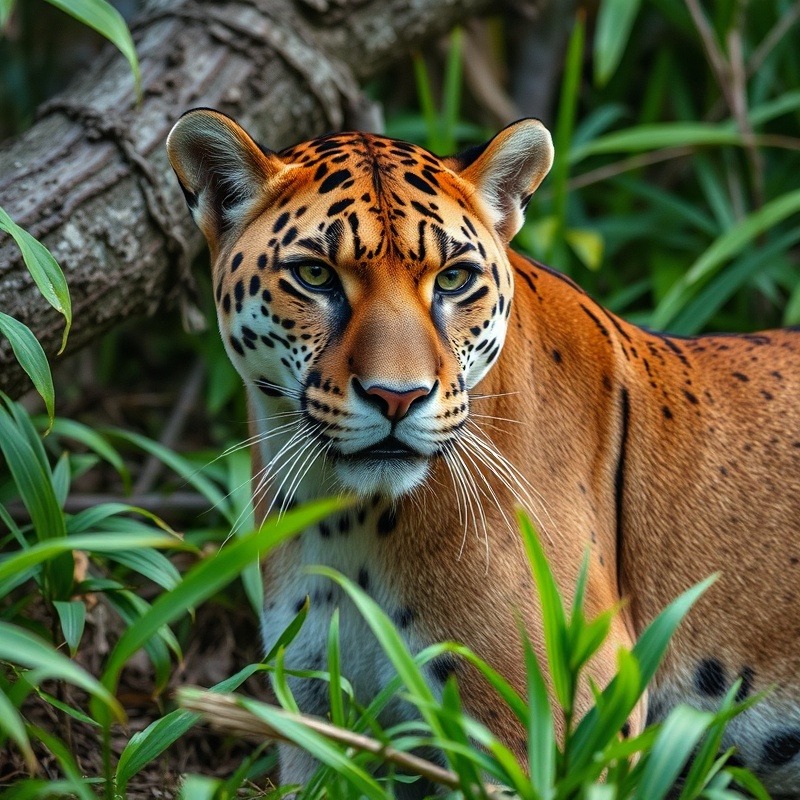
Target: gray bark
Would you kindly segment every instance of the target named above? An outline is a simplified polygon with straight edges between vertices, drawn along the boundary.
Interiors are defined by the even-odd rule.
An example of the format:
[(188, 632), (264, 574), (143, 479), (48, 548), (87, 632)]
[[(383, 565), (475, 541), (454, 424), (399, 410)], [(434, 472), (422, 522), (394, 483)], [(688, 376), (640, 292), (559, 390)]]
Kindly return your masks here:
[[(367, 128), (365, 103), (357, 86), (408, 51), (493, 4), (488, 0), (147, 0), (144, 13), (132, 26), (143, 75), (143, 100), (136, 105), (128, 64), (111, 48), (59, 98), (44, 105), (33, 128), (0, 150), (0, 205), (54, 253), (66, 275), (73, 302), (74, 321), (67, 352), (73, 352), (115, 324), (135, 315), (153, 314), (179, 300), (186, 318), (192, 316), (190, 261), (204, 245), (189, 216), (165, 155), (164, 140), (180, 113), (194, 106), (215, 107), (233, 116), (264, 144), (275, 149), (344, 125)], [(31, 280), (11, 239), (0, 233), (0, 308), (31, 326), (51, 359), (58, 352), (64, 320), (46, 304)], [(0, 390), (15, 396), (30, 387), (5, 342), (0, 345)]]

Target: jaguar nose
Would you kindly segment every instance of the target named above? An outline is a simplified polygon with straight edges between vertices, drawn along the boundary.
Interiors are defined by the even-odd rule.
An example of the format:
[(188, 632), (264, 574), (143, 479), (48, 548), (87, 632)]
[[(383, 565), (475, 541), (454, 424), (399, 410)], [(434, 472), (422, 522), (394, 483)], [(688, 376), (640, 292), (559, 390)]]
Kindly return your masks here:
[(353, 383), (356, 393), (367, 402), (378, 408), (384, 416), (393, 422), (399, 421), (407, 414), (413, 404), (423, 400), (433, 393), (435, 386), (431, 387), (418, 387), (408, 390), (401, 390), (376, 384), (365, 386), (355, 377)]

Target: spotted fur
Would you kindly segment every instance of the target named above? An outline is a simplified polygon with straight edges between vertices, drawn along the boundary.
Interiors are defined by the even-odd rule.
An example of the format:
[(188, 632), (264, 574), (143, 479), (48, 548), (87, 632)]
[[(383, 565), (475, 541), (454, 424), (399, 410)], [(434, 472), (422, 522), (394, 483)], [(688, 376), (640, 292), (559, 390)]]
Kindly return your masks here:
[[(267, 648), (309, 597), (309, 619), (286, 655), (290, 666), (322, 667), (329, 619), (336, 605), (342, 613), (343, 667), (363, 702), (384, 687), (392, 672), (357, 613), (327, 581), (304, 573), (305, 564), (326, 563), (358, 582), (391, 616), (413, 651), (445, 638), (465, 642), (523, 691), (525, 682), (514, 616), (521, 613), (541, 659), (545, 657), (536, 602), (522, 549), (508, 513), (518, 501), (536, 518), (560, 587), (570, 590), (587, 548), (591, 554), (586, 606), (592, 615), (626, 600), (608, 643), (591, 666), (600, 684), (614, 672), (616, 647), (630, 644), (660, 609), (683, 590), (715, 571), (721, 575), (678, 634), (646, 702), (629, 721), (631, 733), (680, 702), (713, 709), (738, 678), (739, 700), (773, 686), (768, 697), (734, 721), (725, 740), (777, 796), (800, 797), (800, 439), (797, 398), (800, 394), (800, 334), (791, 330), (683, 339), (636, 328), (604, 310), (567, 278), (508, 249), (529, 198), (550, 168), (553, 146), (540, 122), (524, 119), (465, 155), (442, 159), (412, 144), (361, 133), (337, 133), (276, 153), (258, 147), (237, 124), (216, 111), (196, 110), (184, 116), (169, 135), (168, 151), (194, 217), (207, 237), (213, 257), (213, 283), (223, 341), (248, 390), (254, 438), (254, 493), (259, 513), (346, 489), (360, 496), (357, 506), (283, 546), (266, 564), (263, 636)], [(456, 674), (469, 712), (498, 732), (521, 758), (526, 751), (522, 729), (471, 668), (446, 657), (428, 666), (432, 687)], [(328, 707), (324, 684), (296, 685), (302, 708), (323, 715)], [(283, 779), (303, 781), (312, 767), (303, 755), (283, 752)], [(389, 722), (408, 718), (409, 709), (398, 701), (384, 714)], [(312, 286), (304, 277), (332, 277), (328, 287)], [(457, 292), (442, 288), (465, 277)]]

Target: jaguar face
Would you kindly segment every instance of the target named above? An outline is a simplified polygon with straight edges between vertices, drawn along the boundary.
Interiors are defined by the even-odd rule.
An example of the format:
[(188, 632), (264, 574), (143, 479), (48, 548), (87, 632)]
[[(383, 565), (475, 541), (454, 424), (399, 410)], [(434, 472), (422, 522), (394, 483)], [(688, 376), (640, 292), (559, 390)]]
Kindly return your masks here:
[[(195, 218), (209, 240), (214, 256), (214, 283), (220, 329), (230, 358), (247, 385), (256, 391), (267, 415), (294, 414), (311, 449), (323, 452), (342, 488), (362, 494), (400, 496), (425, 480), (432, 460), (453, 446), (469, 419), (469, 393), (500, 356), (511, 308), (514, 285), (504, 246), (521, 221), (522, 206), (550, 166), (549, 136), (537, 121), (524, 121), (508, 129), (477, 152), (444, 160), (415, 145), (362, 133), (339, 133), (277, 153), (260, 150), (236, 124), (216, 112), (198, 111), (183, 117), (170, 136), (169, 152)], [(521, 147), (521, 138), (538, 157), (510, 159)], [(518, 173), (527, 163), (529, 168), (521, 181)]]

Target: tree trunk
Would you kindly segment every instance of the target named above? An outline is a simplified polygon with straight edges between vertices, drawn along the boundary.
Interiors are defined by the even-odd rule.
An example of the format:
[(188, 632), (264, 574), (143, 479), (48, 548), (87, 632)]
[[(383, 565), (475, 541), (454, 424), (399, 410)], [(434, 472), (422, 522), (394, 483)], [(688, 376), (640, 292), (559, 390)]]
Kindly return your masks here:
[[(137, 106), (127, 62), (112, 48), (60, 97), (44, 105), (34, 126), (0, 151), (0, 203), (14, 220), (51, 249), (65, 273), (72, 296), (74, 320), (67, 351), (71, 353), (115, 324), (134, 315), (152, 314), (178, 299), (186, 316), (193, 308), (189, 262), (203, 247), (166, 158), (163, 142), (180, 113), (197, 105), (217, 108), (237, 118), (258, 140), (275, 149), (344, 125), (361, 128), (365, 104), (357, 85), (429, 38), (444, 33), (458, 21), (489, 6), (491, 0), (229, 0), (147, 0), (144, 13), (131, 27), (142, 67), (143, 99)], [(51, 358), (60, 344), (63, 320), (41, 297), (10, 237), (0, 235), (0, 309), (30, 325)], [(0, 390), (15, 396), (30, 387), (5, 341), (0, 346)]]

